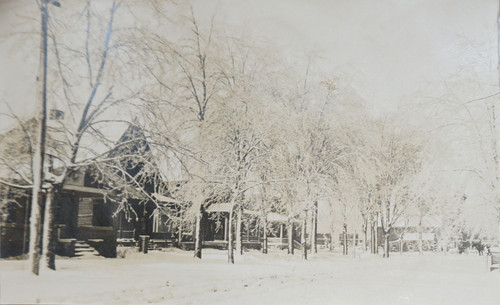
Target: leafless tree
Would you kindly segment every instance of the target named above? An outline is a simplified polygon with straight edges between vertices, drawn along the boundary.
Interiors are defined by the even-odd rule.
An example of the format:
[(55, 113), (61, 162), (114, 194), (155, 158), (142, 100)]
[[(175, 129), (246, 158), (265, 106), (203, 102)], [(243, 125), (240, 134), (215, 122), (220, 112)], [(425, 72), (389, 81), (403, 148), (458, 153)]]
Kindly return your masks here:
[[(79, 7), (84, 13), (84, 17), (77, 20), (84, 23), (85, 32), (81, 38), (81, 32), (67, 25), (69, 14), (53, 10), (51, 18), (47, 20), (47, 50), (41, 52), (47, 54), (48, 62), (45, 63), (50, 77), (46, 82), (47, 110), (51, 115), (45, 124), (41, 118), (25, 121), (17, 119), (21, 135), (14, 138), (20, 143), (28, 143), (26, 154), (2, 155), (2, 165), (11, 166), (13, 175), (23, 178), (13, 186), (21, 189), (36, 184), (34, 171), (21, 171), (20, 168), (29, 168), (41, 162), (35, 162), (35, 144), (43, 142), (43, 138), (34, 136), (35, 129), (31, 126), (38, 123), (47, 126), (46, 149), (43, 155), (47, 162), (41, 167), (43, 179), (39, 184), (44, 191), (45, 205), (44, 228), (36, 219), (41, 217), (41, 210), (34, 208), (34, 213), (30, 235), (30, 261), (33, 273), (38, 274), (39, 256), (41, 235), (43, 231), (43, 247), (41, 251), (49, 268), (55, 269), (53, 207), (54, 198), (62, 189), (68, 177), (78, 170), (93, 168), (97, 179), (103, 175), (124, 172), (123, 168), (111, 168), (111, 164), (135, 157), (148, 160), (139, 149), (134, 155), (111, 156), (110, 152), (116, 148), (116, 136), (112, 132), (134, 124), (125, 111), (117, 111), (131, 108), (129, 102), (135, 95), (135, 88), (126, 85), (124, 77), (120, 78), (120, 69), (134, 69), (133, 62), (123, 66), (123, 56), (132, 53), (130, 46), (125, 43), (125, 36), (117, 37), (116, 18), (120, 3), (112, 2), (105, 17), (96, 12), (92, 2), (88, 1)], [(33, 207), (40, 206), (39, 199), (33, 198)], [(42, 1), (42, 12), (45, 12), (47, 1)], [(137, 140), (133, 138), (122, 146)], [(7, 181), (1, 181), (4, 185), (13, 183)], [(129, 184), (141, 182), (129, 180)], [(63, 33), (74, 33), (74, 35), (64, 35)], [(107, 169), (107, 173), (98, 171)], [(80, 24), (73, 24), (78, 28)]]

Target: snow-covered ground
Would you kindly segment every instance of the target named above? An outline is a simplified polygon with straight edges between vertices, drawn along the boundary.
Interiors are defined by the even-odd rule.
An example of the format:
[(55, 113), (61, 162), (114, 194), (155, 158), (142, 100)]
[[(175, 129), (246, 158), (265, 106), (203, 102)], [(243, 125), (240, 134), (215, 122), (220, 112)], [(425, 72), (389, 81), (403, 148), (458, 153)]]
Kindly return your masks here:
[(388, 260), (366, 254), (348, 257), (322, 251), (304, 262), (299, 255), (289, 256), (279, 250), (266, 255), (256, 252), (248, 252), (237, 260), (235, 265), (226, 264), (226, 251), (204, 249), (203, 260), (192, 259), (192, 253), (173, 249), (164, 252), (152, 251), (147, 255), (129, 251), (124, 259), (104, 259), (99, 257), (80, 259), (61, 259), (57, 260), (58, 272), (45, 272), (38, 277), (28, 274), (26, 261), (0, 261), (0, 304), (30, 304), (34, 303), (51, 304), (269, 304), (451, 304), (500, 304), (500, 272), (486, 272), (485, 258), (475, 255), (446, 255), (430, 253), (420, 256), (414, 254), (394, 255)]

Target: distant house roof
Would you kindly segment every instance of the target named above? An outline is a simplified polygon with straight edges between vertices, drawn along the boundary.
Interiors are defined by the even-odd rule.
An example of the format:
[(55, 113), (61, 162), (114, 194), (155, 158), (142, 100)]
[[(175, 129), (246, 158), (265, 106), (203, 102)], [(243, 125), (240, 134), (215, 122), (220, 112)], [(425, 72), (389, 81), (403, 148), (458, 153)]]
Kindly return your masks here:
[(267, 221), (274, 222), (287, 222), (288, 220), (288, 218), (284, 215), (276, 213), (268, 213), (267, 216)]
[[(404, 218), (400, 218), (394, 225), (394, 227), (418, 227), (419, 223), (419, 218), (415, 216), (416, 217), (411, 217), (406, 219)], [(422, 226), (424, 227), (428, 227), (435, 228), (440, 227), (442, 223), (440, 218), (439, 217), (431, 216), (425, 216), (422, 220)]]
[[(419, 240), (419, 233), (407, 233), (403, 235), (403, 240), (406, 241), (414, 241)], [(422, 233), (422, 240), (427, 241), (433, 241), (434, 239), (434, 233)]]
[(168, 203), (173, 203), (178, 204), (182, 203), (182, 202), (173, 198), (163, 195), (157, 194), (159, 193), (154, 193), (153, 195), (158, 201)]
[(232, 207), (233, 206), (229, 203), (217, 203), (209, 206), (206, 210), (207, 213), (223, 212), (227, 212), (228, 213), (231, 211)]
[[(207, 213), (215, 213), (219, 212), (219, 213), (223, 212), (228, 213), (230, 212), (232, 207), (230, 203), (217, 203), (209, 206), (206, 210)], [(284, 215), (272, 212), (271, 213), (267, 213), (267, 221), (272, 222), (287, 222), (288, 218)], [(247, 215), (260, 215), (259, 211), (250, 210), (246, 209), (242, 212)]]
[(90, 187), (74, 185), (69, 184), (65, 184), (63, 188), (63, 191), (72, 191), (76, 192), (80, 194), (83, 194), (88, 197), (94, 197), (101, 198), (109, 193), (107, 190)]

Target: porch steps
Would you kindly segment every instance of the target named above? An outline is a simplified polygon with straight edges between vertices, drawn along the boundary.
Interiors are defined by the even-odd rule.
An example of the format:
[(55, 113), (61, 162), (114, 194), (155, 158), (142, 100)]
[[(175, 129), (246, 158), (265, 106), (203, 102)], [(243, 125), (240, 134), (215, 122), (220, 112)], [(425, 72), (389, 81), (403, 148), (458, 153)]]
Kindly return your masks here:
[(85, 258), (99, 256), (99, 253), (93, 247), (89, 245), (86, 241), (78, 240), (75, 244), (75, 257)]

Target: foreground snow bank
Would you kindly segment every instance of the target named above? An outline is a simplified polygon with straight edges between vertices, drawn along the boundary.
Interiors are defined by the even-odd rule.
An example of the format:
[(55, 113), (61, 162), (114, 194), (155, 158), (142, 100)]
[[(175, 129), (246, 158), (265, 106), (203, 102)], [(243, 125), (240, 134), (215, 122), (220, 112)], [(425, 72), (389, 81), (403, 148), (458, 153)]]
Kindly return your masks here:
[(167, 252), (153, 251), (146, 255), (128, 250), (124, 259), (105, 259), (99, 258), (77, 259), (59, 259), (57, 272), (45, 272), (39, 277), (30, 276), (26, 261), (0, 261), (0, 304), (36, 303), (65, 304), (146, 304), (150, 303), (169, 304), (478, 304), (500, 304), (500, 272), (485, 272), (485, 258), (474, 255), (451, 255), (427, 254), (423, 256), (413, 255), (395, 255), (387, 260), (365, 254), (354, 258), (323, 252), (312, 257), (307, 262), (300, 259), (300, 255), (290, 256), (280, 251), (266, 255), (256, 252), (250, 252), (238, 258), (235, 265), (226, 264), (226, 251), (205, 249), (202, 260), (192, 259), (192, 253), (173, 249)]

